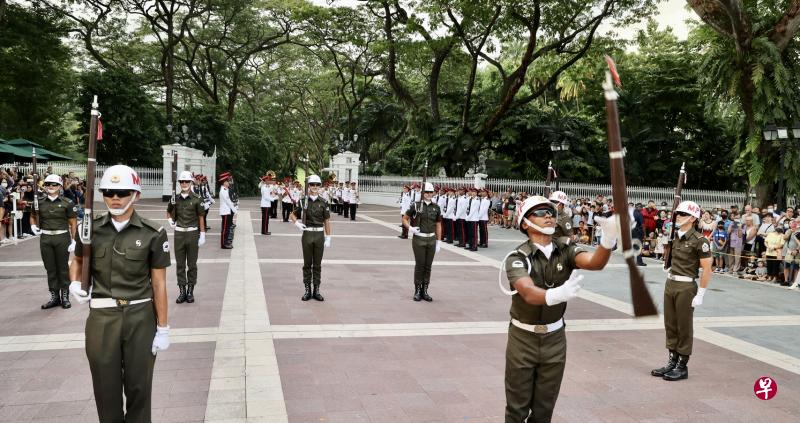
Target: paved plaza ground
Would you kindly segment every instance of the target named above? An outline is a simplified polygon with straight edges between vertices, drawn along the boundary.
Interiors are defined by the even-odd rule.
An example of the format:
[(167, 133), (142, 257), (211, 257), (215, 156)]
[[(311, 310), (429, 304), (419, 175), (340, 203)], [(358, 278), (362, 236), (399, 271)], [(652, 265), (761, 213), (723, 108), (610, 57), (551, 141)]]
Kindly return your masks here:
[[(201, 248), (196, 303), (176, 305), (175, 268), (168, 268), (172, 346), (157, 356), (152, 414), (155, 422), (470, 422), (502, 422), (504, 410), (504, 361), (509, 301), (497, 288), (498, 261), (523, 240), (518, 231), (490, 228), (489, 248), (473, 253), (447, 245), (435, 258), (430, 290), (434, 303), (413, 302), (413, 257), (409, 240), (398, 240), (399, 210), (362, 204), (354, 222), (334, 215), (332, 247), (325, 251), (322, 276), (325, 302), (302, 302), (300, 233), (292, 224), (271, 220), (271, 237), (259, 234), (260, 211), (254, 198), (241, 201), (233, 250), (219, 249), (219, 217), (212, 209), (208, 242)], [(670, 383), (649, 375), (650, 369), (665, 363), (664, 332), (659, 319), (634, 319), (631, 315), (627, 273), (618, 254), (603, 272), (586, 272), (581, 297), (569, 303), (567, 314), (568, 361), (554, 422), (800, 422), (800, 292), (714, 275), (704, 305), (695, 312), (695, 347), (688, 380)], [(74, 303), (72, 310), (39, 310), (47, 296), (46, 281), (36, 238), (0, 248), (0, 422), (97, 422), (88, 363), (83, 348), (83, 327), (89, 308)], [(643, 270), (651, 292), (660, 307), (665, 275), (655, 261)], [(768, 401), (757, 399), (752, 389), (760, 376), (771, 376), (780, 387), (776, 397)], [(165, 221), (164, 202), (144, 201), (138, 208), (143, 216)]]

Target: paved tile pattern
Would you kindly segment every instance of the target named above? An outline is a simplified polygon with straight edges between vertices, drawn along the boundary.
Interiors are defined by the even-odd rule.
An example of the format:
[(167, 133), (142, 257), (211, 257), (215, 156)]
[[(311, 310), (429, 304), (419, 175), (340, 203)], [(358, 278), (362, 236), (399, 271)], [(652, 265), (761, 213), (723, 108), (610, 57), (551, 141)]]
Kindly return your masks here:
[[(522, 240), (519, 232), (490, 228), (490, 248), (474, 253), (446, 246), (436, 259), (431, 286), (434, 304), (411, 302), (413, 263), (410, 242), (397, 239), (399, 211), (386, 207), (362, 206), (355, 222), (333, 216), (334, 241), (323, 268), (323, 291), (327, 301), (302, 303), (299, 231), (292, 224), (272, 220), (270, 236), (260, 236), (257, 201), (245, 198), (241, 205), (234, 251), (218, 249), (219, 217), (212, 211), (207, 245), (201, 249), (198, 302), (192, 306), (169, 304), (173, 345), (157, 359), (153, 403), (153, 421), (264, 422), (503, 422), (503, 370), (509, 299), (497, 289), (498, 260)], [(762, 421), (788, 422), (800, 420), (800, 407), (796, 402), (800, 388), (800, 346), (793, 339), (800, 322), (800, 295), (774, 287), (757, 285), (715, 275), (705, 305), (696, 311), (696, 351), (690, 363), (690, 380), (672, 384), (649, 376), (649, 369), (664, 362), (664, 335), (660, 319), (630, 319), (627, 274), (618, 256), (604, 272), (587, 272), (581, 297), (569, 303), (568, 314), (569, 362), (554, 422)], [(13, 299), (0, 306), (0, 421), (97, 422), (88, 367), (82, 347), (86, 308), (39, 311), (47, 290), (36, 238), (0, 250), (0, 298)], [(762, 375), (774, 377), (781, 389), (773, 401), (760, 401), (753, 396), (752, 384)], [(655, 299), (660, 302), (664, 275), (654, 262), (643, 270)], [(148, 201), (139, 205), (142, 214), (166, 224), (163, 203)], [(171, 299), (176, 295), (174, 270), (168, 270)]]

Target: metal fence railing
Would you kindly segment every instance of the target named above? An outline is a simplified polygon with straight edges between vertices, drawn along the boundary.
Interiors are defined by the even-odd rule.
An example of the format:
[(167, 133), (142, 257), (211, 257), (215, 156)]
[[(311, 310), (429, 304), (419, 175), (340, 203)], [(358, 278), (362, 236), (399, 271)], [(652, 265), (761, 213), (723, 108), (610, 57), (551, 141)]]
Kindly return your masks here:
[[(682, 199), (695, 201), (704, 208), (710, 208), (718, 205), (725, 207), (736, 204), (742, 206), (747, 198), (746, 192), (684, 189), (682, 195)], [(376, 176), (360, 175), (358, 181), (362, 192), (370, 192), (400, 193), (404, 185), (409, 185), (420, 182), (420, 178), (397, 176)], [(545, 181), (541, 180), (524, 180), (488, 178), (485, 182), (485, 187), (495, 192), (503, 192), (510, 188), (515, 192), (523, 192), (538, 194), (543, 192)], [(659, 204), (665, 202), (671, 206), (673, 199), (673, 189), (662, 187), (628, 186), (627, 189), (629, 201), (643, 203), (652, 200)], [(611, 196), (611, 184), (590, 184), (570, 182), (559, 182), (559, 189), (566, 193), (572, 198), (586, 198), (593, 199), (598, 195)], [(472, 187), (475, 183), (474, 178), (449, 178), (431, 177), (426, 180), (436, 185), (454, 187)]]
[[(161, 198), (163, 187), (163, 169), (159, 168), (132, 167), (141, 177), (142, 198)], [(62, 162), (51, 161), (38, 165), (37, 169), (41, 175), (48, 167), (52, 167), (53, 173), (60, 175), (68, 174), (72, 172), (81, 179), (85, 179), (87, 167), (85, 162), (60, 161)], [(9, 168), (16, 168), (19, 173), (26, 174), (30, 172), (32, 167), (31, 163), (7, 163), (5, 164), (0, 164), (0, 168), (4, 169)], [(110, 165), (104, 165), (98, 164), (96, 168), (95, 176), (98, 186), (103, 174)], [(95, 198), (99, 198), (99, 193), (96, 193)]]

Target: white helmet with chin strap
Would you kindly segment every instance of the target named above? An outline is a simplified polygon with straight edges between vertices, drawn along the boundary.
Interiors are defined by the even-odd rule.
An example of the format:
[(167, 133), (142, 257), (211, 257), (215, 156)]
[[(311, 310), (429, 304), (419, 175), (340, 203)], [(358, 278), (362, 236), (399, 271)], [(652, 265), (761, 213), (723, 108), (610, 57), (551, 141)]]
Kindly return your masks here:
[(528, 212), (537, 207), (544, 205), (551, 209), (554, 218), (557, 218), (558, 213), (551, 201), (542, 196), (531, 196), (526, 199), (521, 206), (518, 218), (518, 226), (521, 232), (527, 236), (527, 231), (521, 227), (523, 222), (544, 234), (551, 235), (555, 232), (555, 227), (541, 227), (532, 223), (527, 217)]
[(426, 192), (435, 192), (433, 184), (429, 182), (426, 182), (423, 191)]
[(309, 176), (308, 181), (309, 184), (314, 183), (316, 183), (321, 184), (321, 180), (319, 176), (314, 174), (313, 174)]
[(61, 177), (59, 175), (55, 174), (49, 174), (44, 180), (44, 184), (53, 183), (63, 186), (63, 182)]
[(189, 171), (182, 171), (179, 178), (178, 179), (179, 183), (181, 181), (190, 181), (190, 182), (194, 180), (194, 178), (191, 172)]
[(568, 196), (565, 192), (561, 191), (555, 191), (551, 193), (549, 200), (552, 202), (557, 202), (562, 204), (565, 206), (571, 206), (570, 201)]
[[(141, 194), (141, 180), (137, 172), (128, 166), (122, 165), (115, 165), (108, 168), (103, 174), (99, 187), (100, 191), (111, 190), (126, 190), (135, 191)], [(122, 215), (132, 206), (135, 201), (135, 193), (123, 208), (119, 209), (108, 207), (109, 213), (115, 216)]]
[(696, 218), (700, 219), (700, 206), (696, 203), (692, 201), (682, 201), (678, 206), (675, 211), (680, 212), (686, 213)]

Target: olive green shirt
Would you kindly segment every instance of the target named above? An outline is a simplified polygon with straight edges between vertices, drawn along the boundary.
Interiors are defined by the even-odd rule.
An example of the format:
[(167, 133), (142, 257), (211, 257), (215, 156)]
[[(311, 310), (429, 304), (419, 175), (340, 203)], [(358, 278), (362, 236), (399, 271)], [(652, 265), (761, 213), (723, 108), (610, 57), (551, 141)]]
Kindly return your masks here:
[[(575, 257), (586, 250), (574, 244), (567, 245), (554, 238), (553, 242), (553, 249), (549, 259), (529, 240), (517, 247), (515, 251), (509, 255), (505, 261), (505, 268), (512, 291), (514, 282), (529, 275), (536, 286), (543, 289), (547, 289), (561, 286), (570, 276), (572, 271), (577, 268)], [(510, 311), (511, 317), (527, 324), (546, 324), (553, 323), (562, 318), (567, 306), (566, 302), (552, 306), (528, 304), (520, 295), (513, 295)]]
[(46, 196), (39, 198), (38, 227), (43, 230), (65, 230), (69, 228), (68, 223), (70, 219), (77, 217), (77, 207), (72, 200), (62, 196), (57, 197), (54, 201)]
[[(442, 220), (442, 216), (440, 208), (436, 203), (432, 202), (426, 205), (424, 201), (423, 202), (417, 203), (413, 203), (411, 207), (406, 211), (406, 215), (413, 219), (415, 217), (418, 219), (415, 225), (419, 227), (421, 233), (435, 233), (437, 223)], [(418, 212), (416, 208), (419, 203), (421, 209)]]
[(561, 213), (558, 217), (556, 226), (554, 234), (552, 235), (554, 239), (557, 238), (567, 237), (571, 237), (573, 233), (572, 228), (571, 218), (566, 215), (565, 213)]
[(301, 219), (303, 207), (307, 201), (307, 218), (305, 223), (307, 227), (323, 227), (325, 220), (330, 219), (330, 207), (327, 201), (320, 196), (317, 196), (316, 200), (311, 200), (310, 196), (305, 200), (298, 202), (298, 206), (294, 209), (293, 213), (297, 219)]
[[(110, 298), (132, 300), (152, 298), (151, 269), (167, 268), (170, 264), (169, 244), (166, 231), (159, 225), (147, 219), (143, 219), (134, 211), (128, 224), (118, 233), (107, 213), (93, 220), (91, 271), (93, 280), (92, 298)], [(81, 257), (83, 253), (80, 237), (76, 237), (76, 256)]]
[(171, 215), (176, 222), (177, 226), (182, 227), (199, 227), (199, 216), (205, 216), (205, 210), (201, 198), (192, 192), (185, 198), (179, 193), (176, 197), (175, 204), (169, 203), (167, 209), (167, 213)]
[(674, 275), (684, 276), (694, 278), (698, 277), (698, 270), (700, 266), (700, 259), (711, 257), (710, 244), (707, 238), (693, 228), (679, 238), (676, 231), (676, 238), (672, 241), (671, 254), (671, 268), (670, 273)]

